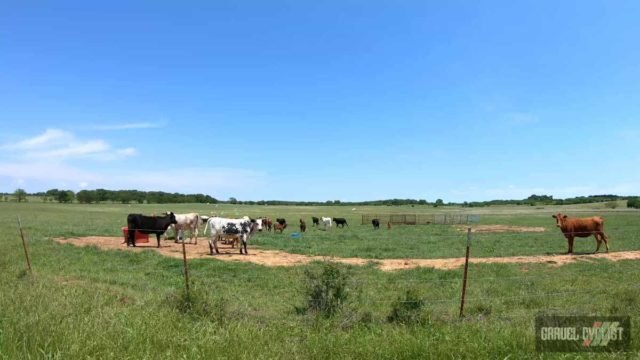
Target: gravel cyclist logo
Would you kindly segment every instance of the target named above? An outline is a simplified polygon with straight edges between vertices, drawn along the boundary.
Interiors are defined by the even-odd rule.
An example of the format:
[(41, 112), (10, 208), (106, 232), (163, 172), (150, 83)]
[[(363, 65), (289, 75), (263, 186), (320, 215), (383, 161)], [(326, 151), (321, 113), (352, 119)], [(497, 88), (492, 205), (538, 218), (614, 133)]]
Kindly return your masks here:
[(630, 318), (621, 316), (565, 316), (537, 315), (536, 320), (536, 350), (544, 352), (576, 352), (585, 351), (589, 352), (616, 351), (628, 351), (630, 343)]
[(624, 327), (620, 327), (620, 322), (616, 321), (610, 322), (595, 321), (591, 328), (583, 328), (583, 346), (588, 347), (607, 346), (611, 340), (615, 340), (622, 339), (624, 331)]

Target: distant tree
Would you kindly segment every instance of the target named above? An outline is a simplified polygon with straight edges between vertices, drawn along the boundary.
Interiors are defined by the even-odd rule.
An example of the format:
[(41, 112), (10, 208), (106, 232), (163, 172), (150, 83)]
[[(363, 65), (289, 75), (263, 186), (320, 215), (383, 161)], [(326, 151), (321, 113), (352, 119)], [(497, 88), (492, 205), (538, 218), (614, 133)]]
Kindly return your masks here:
[(640, 208), (640, 197), (632, 197), (627, 200), (627, 207), (630, 208)]
[(237, 204), (238, 202), (236, 198), (234, 197), (230, 197), (229, 199), (229, 203), (232, 204)]
[(434, 204), (434, 207), (436, 207), (444, 205), (444, 203), (442, 199), (437, 199)]
[(112, 193), (112, 191), (110, 191), (103, 189), (96, 189), (95, 192), (95, 200), (96, 202), (100, 202), (107, 201), (112, 199), (112, 195), (109, 193)]
[(19, 188), (14, 191), (14, 196), (18, 202), (26, 201), (26, 198), (27, 194), (25, 190), (20, 188)]
[(87, 190), (80, 190), (76, 195), (78, 202), (86, 204), (91, 204), (89, 203), (95, 202), (97, 197), (95, 191)]
[(56, 193), (55, 199), (60, 203), (68, 203), (73, 202), (74, 196), (74, 195), (73, 191), (67, 190), (61, 190)]
[(553, 204), (554, 202), (553, 198), (552, 196), (544, 195), (539, 195), (533, 194), (526, 199), (525, 202), (532, 206), (533, 206), (537, 204)]
[(57, 189), (49, 189), (51, 190), (47, 190), (45, 194), (48, 198), (52, 199), (56, 199), (57, 200), (58, 193), (61, 191)]

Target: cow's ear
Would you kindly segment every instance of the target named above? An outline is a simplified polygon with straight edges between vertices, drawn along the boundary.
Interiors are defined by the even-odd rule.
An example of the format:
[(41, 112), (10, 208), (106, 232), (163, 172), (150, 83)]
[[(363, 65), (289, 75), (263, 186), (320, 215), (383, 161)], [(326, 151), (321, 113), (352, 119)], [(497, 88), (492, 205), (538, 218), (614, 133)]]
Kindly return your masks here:
[(556, 215), (552, 215), (552, 218), (557, 218), (557, 216)]
[(569, 217), (567, 215), (563, 215), (563, 219), (567, 219)]

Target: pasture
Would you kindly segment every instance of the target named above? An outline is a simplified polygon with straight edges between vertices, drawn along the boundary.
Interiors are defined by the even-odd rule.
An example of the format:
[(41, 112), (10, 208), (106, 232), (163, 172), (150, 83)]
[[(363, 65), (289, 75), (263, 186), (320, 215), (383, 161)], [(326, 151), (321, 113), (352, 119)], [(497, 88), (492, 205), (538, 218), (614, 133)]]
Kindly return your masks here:
[[(630, 315), (636, 323), (640, 309), (640, 260), (614, 261), (593, 257), (560, 266), (553, 262), (470, 265), (465, 318), (458, 318), (463, 268), (443, 269), (424, 267), (398, 271), (381, 271), (377, 262), (390, 259), (430, 259), (463, 257), (468, 236), (463, 228), (447, 225), (394, 226), (389, 230), (360, 224), (361, 214), (384, 213), (469, 213), (481, 215), (479, 224), (545, 228), (537, 232), (472, 232), (471, 257), (494, 257), (550, 255), (566, 253), (567, 243), (550, 216), (558, 211), (578, 216), (603, 215), (612, 252), (640, 250), (640, 212), (624, 209), (610, 210), (597, 203), (570, 207), (491, 207), (475, 209), (419, 207), (316, 207), (180, 204), (124, 205), (116, 204), (54, 204), (30, 203), (0, 203), (0, 221), (6, 231), (0, 233), (0, 358), (190, 358), (300, 358), (311, 359), (344, 358), (541, 358), (535, 351), (534, 318), (537, 313), (563, 314)], [(152, 250), (130, 251), (124, 245), (117, 250), (61, 245), (54, 238), (96, 236), (120, 237), (128, 213), (159, 214), (168, 210), (178, 213), (198, 212), (204, 215), (285, 217), (289, 223), (283, 234), (262, 232), (249, 240), (249, 258), (259, 250), (278, 250), (294, 254), (325, 257), (355, 257), (369, 260), (363, 266), (338, 265), (345, 291), (340, 310), (328, 317), (299, 310), (308, 299), (305, 290), (314, 277), (308, 275), (327, 267), (321, 260), (298, 266), (272, 267), (245, 262), (225, 261), (206, 255), (189, 261), (191, 300), (184, 301), (182, 259), (163, 256)], [(311, 216), (345, 217), (350, 226), (324, 231), (311, 227)], [(15, 216), (20, 216), (28, 239), (34, 275), (27, 274)], [(418, 299), (421, 305), (418, 312), (397, 322), (393, 315)], [(573, 252), (584, 253), (595, 250), (594, 237), (577, 239)], [(307, 222), (307, 232), (294, 239), (300, 217)], [(638, 355), (638, 329), (632, 325), (632, 348)], [(554, 359), (562, 354), (544, 354)]]

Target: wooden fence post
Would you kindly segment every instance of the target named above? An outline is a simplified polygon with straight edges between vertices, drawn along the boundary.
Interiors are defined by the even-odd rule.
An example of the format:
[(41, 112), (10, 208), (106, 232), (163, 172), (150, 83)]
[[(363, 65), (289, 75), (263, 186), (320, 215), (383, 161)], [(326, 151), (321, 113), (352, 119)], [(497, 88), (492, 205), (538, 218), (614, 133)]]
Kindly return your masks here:
[(24, 250), (27, 263), (29, 272), (32, 274), (32, 269), (27, 246), (21, 223), (20, 217), (18, 216), (17, 218), (20, 235), (22, 240), (23, 248)]
[(183, 270), (185, 275), (185, 279), (186, 291), (187, 298), (189, 298), (189, 285), (188, 266), (186, 252), (185, 241), (184, 237), (182, 241), (183, 262)]
[(464, 308), (466, 290), (467, 282), (468, 264), (469, 260), (469, 256), (471, 240), (471, 229), (469, 226), (467, 233), (467, 240), (465, 260), (463, 279), (462, 292), (461, 297), (460, 312), (459, 316), (462, 317)]

